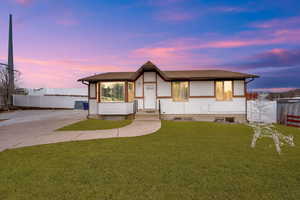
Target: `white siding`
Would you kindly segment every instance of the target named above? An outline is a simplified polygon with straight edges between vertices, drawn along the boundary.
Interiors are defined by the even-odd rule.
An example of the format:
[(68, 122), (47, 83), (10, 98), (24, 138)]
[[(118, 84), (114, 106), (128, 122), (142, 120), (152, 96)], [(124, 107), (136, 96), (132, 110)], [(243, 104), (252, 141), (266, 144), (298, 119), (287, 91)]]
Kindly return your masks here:
[(144, 72), (144, 82), (155, 82), (156, 80), (156, 72)]
[(143, 76), (140, 76), (135, 82), (135, 96), (138, 97), (142, 97), (143, 95)]
[(134, 99), (138, 101), (138, 109), (140, 109), (138, 110), (143, 109), (143, 99)]
[(90, 89), (90, 96), (88, 97), (92, 98), (96, 98), (96, 84), (92, 84), (92, 83), (89, 85)]
[(214, 96), (214, 81), (191, 81), (190, 84), (190, 96)]
[(245, 90), (244, 85), (244, 80), (236, 80), (232, 83), (234, 83), (234, 95), (237, 96), (243, 96), (245, 95), (244, 92), (245, 91), (244, 88)]
[(132, 114), (133, 112), (133, 104), (132, 102), (128, 103), (122, 102), (118, 103), (114, 102), (115, 103), (99, 103), (98, 106), (99, 111), (98, 114), (103, 115), (123, 115)]
[(157, 94), (158, 98), (160, 96), (171, 96), (171, 82), (164, 81), (161, 77), (157, 75)]
[(94, 115), (98, 114), (98, 105), (96, 100), (94, 99), (89, 99), (89, 114)]
[(245, 98), (234, 98), (233, 101), (218, 101), (217, 102), (215, 98), (190, 98), (188, 102), (173, 102), (172, 99), (161, 99), (161, 108), (162, 114), (245, 114), (246, 105), (245, 104)]

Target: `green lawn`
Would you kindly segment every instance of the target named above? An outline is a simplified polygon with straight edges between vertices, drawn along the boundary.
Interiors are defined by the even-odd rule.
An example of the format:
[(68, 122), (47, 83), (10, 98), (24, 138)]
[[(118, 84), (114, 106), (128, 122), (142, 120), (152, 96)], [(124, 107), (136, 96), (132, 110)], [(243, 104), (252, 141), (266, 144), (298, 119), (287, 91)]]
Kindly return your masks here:
[(92, 119), (88, 119), (69, 125), (68, 125), (57, 130), (58, 131), (71, 131), (90, 130), (100, 130), (107, 129), (120, 128), (130, 124), (133, 121), (131, 120), (106, 120)]
[(22, 148), (0, 152), (0, 199), (14, 199), (31, 200), (38, 199), (47, 200), (66, 199), (77, 200), (81, 199), (98, 200), (106, 200), (110, 199), (127, 200), (153, 199), (158, 200), (206, 199), (237, 200), (267, 200), (300, 199), (300, 129), (279, 126), (285, 134), (293, 134), (296, 147), (283, 146), (283, 155), (277, 155), (271, 139), (265, 138), (258, 141), (256, 149), (251, 149), (250, 144), (252, 137), (251, 129), (247, 126), (235, 124), (224, 124), (193, 122), (185, 122), (163, 121), (161, 129), (156, 133), (145, 136), (130, 138), (118, 138), (53, 144)]

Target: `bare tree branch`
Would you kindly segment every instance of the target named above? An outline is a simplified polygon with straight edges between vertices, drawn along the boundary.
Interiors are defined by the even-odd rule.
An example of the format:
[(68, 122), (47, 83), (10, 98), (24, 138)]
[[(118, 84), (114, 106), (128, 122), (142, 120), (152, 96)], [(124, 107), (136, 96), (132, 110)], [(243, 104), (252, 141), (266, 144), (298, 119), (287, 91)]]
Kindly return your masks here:
[[(0, 71), (0, 100), (2, 100), (2, 103), (4, 107), (4, 109), (8, 109), (9, 107), (10, 94), (9, 91), (9, 71), (8, 67), (4, 64), (1, 63), (0, 66), (1, 66)], [(20, 72), (16, 70), (14, 70), (15, 76), (14, 75), (15, 79), (14, 81), (17, 82), (20, 76)]]

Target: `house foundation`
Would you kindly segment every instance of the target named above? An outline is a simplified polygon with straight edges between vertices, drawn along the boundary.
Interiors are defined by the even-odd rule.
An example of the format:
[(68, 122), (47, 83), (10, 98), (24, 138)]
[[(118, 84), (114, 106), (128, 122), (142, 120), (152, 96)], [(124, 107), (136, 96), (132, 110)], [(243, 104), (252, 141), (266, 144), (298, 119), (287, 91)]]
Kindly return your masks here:
[(222, 122), (228, 122), (243, 123), (247, 122), (245, 114), (180, 114), (161, 114), (160, 117), (160, 119), (165, 120), (177, 120), (196, 121), (201, 121), (214, 122), (218, 121)]

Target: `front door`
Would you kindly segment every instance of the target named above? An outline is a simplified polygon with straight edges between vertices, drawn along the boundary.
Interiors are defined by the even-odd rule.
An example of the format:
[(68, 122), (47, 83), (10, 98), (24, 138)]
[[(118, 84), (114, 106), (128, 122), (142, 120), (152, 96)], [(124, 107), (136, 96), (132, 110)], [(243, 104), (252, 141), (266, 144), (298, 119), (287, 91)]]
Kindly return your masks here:
[(154, 83), (145, 83), (144, 86), (144, 109), (156, 109), (156, 84)]

